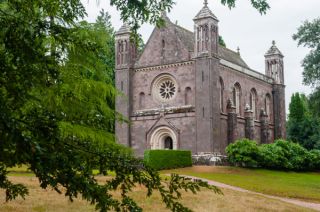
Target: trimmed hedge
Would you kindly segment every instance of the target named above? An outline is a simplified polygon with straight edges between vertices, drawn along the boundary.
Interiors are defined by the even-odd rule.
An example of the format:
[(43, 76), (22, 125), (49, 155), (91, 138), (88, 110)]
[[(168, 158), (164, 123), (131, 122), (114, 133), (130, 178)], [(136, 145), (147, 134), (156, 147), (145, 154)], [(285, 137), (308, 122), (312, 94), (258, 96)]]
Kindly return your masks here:
[(271, 169), (286, 170), (304, 171), (313, 170), (320, 170), (320, 150), (315, 150), (309, 151), (299, 145), (299, 144), (284, 140), (276, 140), (274, 143), (270, 144), (257, 145), (256, 141), (251, 141), (247, 139), (241, 139), (230, 145), (226, 148), (227, 157), (231, 165), (245, 167), (250, 167), (252, 168), (259, 167)]
[(186, 167), (192, 166), (192, 162), (191, 151), (183, 150), (146, 150), (144, 153), (144, 160), (145, 164), (156, 170), (177, 168)]

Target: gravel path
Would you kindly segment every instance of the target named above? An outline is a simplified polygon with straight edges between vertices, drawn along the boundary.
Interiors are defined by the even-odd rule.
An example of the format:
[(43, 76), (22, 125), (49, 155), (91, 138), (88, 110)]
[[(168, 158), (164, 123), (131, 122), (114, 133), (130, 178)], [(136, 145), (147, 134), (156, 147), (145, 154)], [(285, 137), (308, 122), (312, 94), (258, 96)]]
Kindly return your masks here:
[(194, 179), (200, 179), (200, 180), (208, 182), (208, 184), (216, 186), (222, 188), (224, 188), (247, 193), (254, 194), (262, 196), (269, 198), (280, 200), (285, 202), (308, 208), (320, 211), (320, 204), (318, 203), (314, 203), (306, 202), (301, 200), (288, 198), (281, 197), (270, 195), (265, 194), (257, 192), (251, 191), (237, 187), (214, 181), (201, 178), (194, 177), (185, 175), (180, 175), (182, 176)]

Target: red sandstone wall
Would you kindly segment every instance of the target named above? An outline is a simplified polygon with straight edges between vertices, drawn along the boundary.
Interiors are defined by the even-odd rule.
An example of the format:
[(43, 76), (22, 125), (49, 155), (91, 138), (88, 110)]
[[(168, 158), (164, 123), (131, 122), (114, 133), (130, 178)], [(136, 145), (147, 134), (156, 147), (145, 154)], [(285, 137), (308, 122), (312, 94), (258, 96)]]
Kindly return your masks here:
[[(195, 141), (196, 139), (195, 135), (196, 135), (195, 129), (196, 129), (195, 125), (195, 121), (194, 112), (189, 113), (171, 114), (166, 114), (166, 120), (179, 129), (178, 138), (178, 149), (183, 149), (190, 150), (195, 153), (196, 151), (197, 145)], [(144, 150), (150, 148), (147, 140), (148, 130), (152, 128), (152, 127), (157, 121), (158, 116), (132, 117), (131, 129), (132, 129), (131, 137), (132, 147), (135, 152), (139, 156), (143, 156)]]
[[(185, 91), (186, 87), (191, 87), (191, 104), (195, 105), (194, 98), (195, 94), (194, 73), (194, 69), (192, 64), (188, 65), (168, 68), (166, 69), (153, 70), (147, 71), (141, 71), (135, 72), (132, 79), (134, 83), (132, 83), (132, 87), (133, 91), (132, 90), (133, 97), (132, 101), (133, 111), (145, 109), (157, 108), (161, 108), (161, 103), (153, 99), (152, 90), (152, 83), (156, 77), (162, 74), (169, 74), (173, 76), (176, 80), (178, 84), (178, 91), (175, 99), (171, 102), (165, 103), (167, 107), (177, 106), (181, 106), (185, 105)], [(145, 108), (139, 108), (139, 95), (142, 91), (145, 95)]]
[[(238, 122), (237, 139), (245, 137), (244, 122), (244, 118), (243, 120), (245, 105), (250, 103), (250, 92), (252, 88), (255, 88), (257, 93), (257, 104), (256, 106), (259, 113), (261, 108), (265, 108), (265, 98), (266, 94), (270, 94), (271, 98), (270, 119), (270, 131), (269, 129), (270, 137), (271, 142), (274, 138), (273, 123), (273, 110), (272, 103), (273, 105), (272, 92), (272, 85), (266, 82), (256, 78), (247, 75), (238, 71), (222, 65), (220, 65), (220, 77), (222, 78), (224, 85), (224, 89), (223, 96), (224, 94), (223, 104), (226, 108), (228, 98), (233, 99), (232, 93), (233, 87), (235, 83), (239, 83), (241, 87), (240, 112), (240, 117), (238, 117)], [(255, 140), (260, 141), (260, 121), (255, 119)], [(221, 139), (224, 144), (224, 140), (227, 136), (227, 132), (224, 128), (226, 124), (222, 122), (221, 125)]]

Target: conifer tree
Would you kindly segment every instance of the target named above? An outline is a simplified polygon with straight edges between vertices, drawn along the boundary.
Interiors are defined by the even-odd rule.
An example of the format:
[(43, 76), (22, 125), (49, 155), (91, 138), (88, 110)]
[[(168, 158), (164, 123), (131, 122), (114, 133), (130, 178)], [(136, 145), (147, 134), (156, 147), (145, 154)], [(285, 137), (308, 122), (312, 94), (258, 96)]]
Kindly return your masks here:
[(319, 148), (320, 146), (320, 123), (318, 118), (312, 116), (309, 109), (309, 105), (307, 97), (302, 94), (296, 93), (291, 96), (291, 101), (289, 105), (289, 118), (287, 124), (287, 129), (288, 139), (300, 144), (304, 147), (310, 150), (310, 149)]
[[(95, 25), (78, 21), (86, 16), (86, 12), (80, 0), (5, 0), (0, 2), (0, 142), (0, 188), (6, 189), (6, 199), (11, 200), (19, 196), (25, 197), (29, 192), (24, 185), (12, 183), (8, 178), (8, 168), (26, 163), (39, 180), (41, 188), (53, 187), (59, 193), (61, 186), (65, 188), (64, 192), (71, 200), (80, 195), (102, 211), (112, 210), (121, 211), (141, 211), (140, 207), (127, 194), (136, 183), (145, 186), (149, 196), (155, 190), (159, 191), (163, 201), (172, 211), (189, 211), (177, 201), (181, 197), (180, 189), (195, 193), (203, 186), (219, 192), (217, 188), (200, 181), (195, 182), (177, 175), (172, 175), (165, 185), (158, 173), (145, 166), (141, 160), (135, 158), (130, 150), (115, 143), (113, 132), (114, 121), (122, 116), (114, 111), (114, 98), (116, 92), (112, 84), (112, 72), (114, 60), (112, 52), (113, 31), (108, 24), (102, 27), (101, 22), (108, 20), (107, 15), (101, 15)], [(123, 20), (128, 21), (135, 31), (144, 21), (159, 25), (161, 13), (171, 8), (173, 1), (169, 0), (153, 1), (128, 1), (112, 0), (110, 4), (117, 7)], [(101, 174), (105, 174), (109, 171), (114, 171), (117, 175), (111, 180), (100, 185), (92, 175), (93, 168), (98, 168)], [(263, 13), (268, 7), (265, 0), (251, 0), (253, 6)], [(121, 191), (121, 199), (114, 198), (110, 192), (117, 189)], [(235, 0), (223, 0), (222, 3), (233, 7)]]

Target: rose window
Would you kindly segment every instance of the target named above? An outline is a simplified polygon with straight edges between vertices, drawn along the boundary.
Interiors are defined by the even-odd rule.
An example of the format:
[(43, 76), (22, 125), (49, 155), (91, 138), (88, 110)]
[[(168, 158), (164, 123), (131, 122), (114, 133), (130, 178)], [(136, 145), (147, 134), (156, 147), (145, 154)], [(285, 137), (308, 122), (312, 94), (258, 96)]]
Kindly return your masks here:
[(174, 96), (176, 89), (176, 88), (173, 82), (168, 80), (163, 82), (162, 83), (160, 86), (160, 96), (165, 99), (170, 99)]
[(169, 75), (165, 74), (167, 75), (162, 75), (155, 80), (152, 87), (152, 91), (154, 99), (161, 102), (165, 102), (173, 100), (175, 97), (178, 89), (177, 88), (177, 84), (173, 77)]

